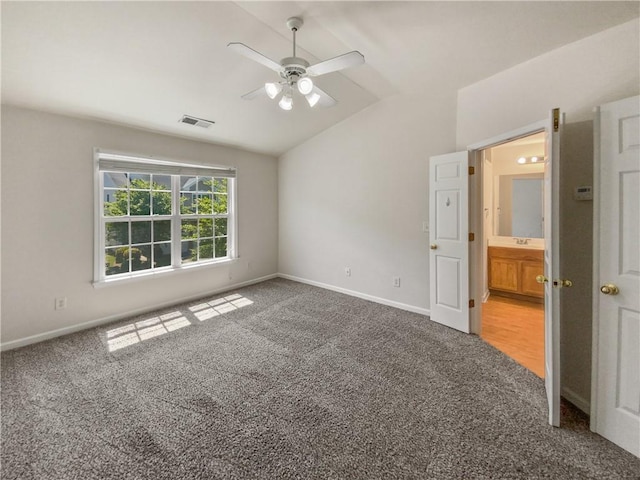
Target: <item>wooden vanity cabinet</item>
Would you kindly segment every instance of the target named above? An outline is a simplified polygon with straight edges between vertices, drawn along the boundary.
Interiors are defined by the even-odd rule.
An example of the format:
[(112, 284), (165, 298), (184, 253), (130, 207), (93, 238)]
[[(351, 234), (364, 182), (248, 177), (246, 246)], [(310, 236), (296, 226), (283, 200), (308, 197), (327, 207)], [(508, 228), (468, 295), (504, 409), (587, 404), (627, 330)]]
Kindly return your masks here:
[(544, 297), (544, 285), (536, 282), (536, 276), (544, 273), (544, 250), (502, 247), (488, 247), (488, 253), (489, 269), (488, 267), (489, 287), (492, 294), (538, 301)]

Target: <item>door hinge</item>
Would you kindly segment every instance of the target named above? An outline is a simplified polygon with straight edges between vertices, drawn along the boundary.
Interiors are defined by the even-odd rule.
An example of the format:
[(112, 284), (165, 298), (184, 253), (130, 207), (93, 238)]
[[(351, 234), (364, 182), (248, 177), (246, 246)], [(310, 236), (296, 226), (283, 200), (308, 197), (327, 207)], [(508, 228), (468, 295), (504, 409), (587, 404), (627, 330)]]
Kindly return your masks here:
[(475, 239), (475, 234), (473, 232), (469, 232), (469, 242), (473, 242)]
[(553, 111), (553, 130), (554, 132), (558, 132), (559, 128), (560, 116), (560, 109), (558, 108), (554, 108)]
[(469, 173), (470, 176), (475, 174), (475, 168), (474, 166), (470, 166), (468, 167)]
[(475, 303), (474, 299), (470, 299), (469, 302), (469, 308), (473, 308), (475, 307)]

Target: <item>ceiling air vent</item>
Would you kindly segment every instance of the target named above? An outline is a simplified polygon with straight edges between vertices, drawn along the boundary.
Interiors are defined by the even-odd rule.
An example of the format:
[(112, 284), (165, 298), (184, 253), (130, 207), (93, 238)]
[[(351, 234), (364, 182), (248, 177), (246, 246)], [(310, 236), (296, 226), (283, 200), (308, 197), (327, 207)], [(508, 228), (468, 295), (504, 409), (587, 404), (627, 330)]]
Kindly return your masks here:
[(195, 117), (188, 115), (184, 115), (178, 122), (193, 125), (203, 128), (209, 128), (216, 122), (208, 120)]

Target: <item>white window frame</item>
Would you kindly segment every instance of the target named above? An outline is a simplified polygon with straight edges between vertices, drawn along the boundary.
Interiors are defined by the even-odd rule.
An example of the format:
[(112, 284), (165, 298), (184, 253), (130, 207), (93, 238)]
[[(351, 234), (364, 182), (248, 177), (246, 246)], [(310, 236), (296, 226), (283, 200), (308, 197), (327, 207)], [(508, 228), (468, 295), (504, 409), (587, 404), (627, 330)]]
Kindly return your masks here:
[[(157, 276), (189, 271), (197, 269), (227, 265), (238, 258), (236, 185), (237, 169), (233, 167), (214, 165), (202, 165), (161, 158), (119, 152), (94, 148), (94, 275), (93, 286), (98, 287)], [(150, 221), (164, 219), (171, 220), (171, 240), (172, 262), (170, 266), (161, 267), (107, 276), (105, 266), (105, 243), (106, 223), (120, 220), (128, 222), (139, 217), (128, 215), (124, 217), (110, 217), (104, 215), (104, 180), (103, 171), (114, 171), (129, 172), (128, 168), (135, 168), (137, 173), (148, 173), (171, 176), (172, 188), (172, 212), (170, 216), (148, 216)], [(227, 218), (227, 257), (215, 258), (183, 263), (181, 253), (182, 244), (181, 231), (181, 219), (201, 218), (196, 214), (181, 214), (180, 209), (180, 175), (227, 178), (227, 214), (217, 216), (213, 214), (205, 218)], [(215, 219), (213, 247), (215, 252)]]

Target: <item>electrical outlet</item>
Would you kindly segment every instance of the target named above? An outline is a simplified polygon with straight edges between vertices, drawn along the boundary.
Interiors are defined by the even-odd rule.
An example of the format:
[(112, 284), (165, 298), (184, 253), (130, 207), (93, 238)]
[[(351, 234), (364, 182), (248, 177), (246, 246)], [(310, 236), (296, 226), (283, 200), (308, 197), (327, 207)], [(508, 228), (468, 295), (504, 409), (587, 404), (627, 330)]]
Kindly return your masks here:
[(345, 275), (349, 277), (350, 275), (351, 277), (351, 271), (350, 267), (345, 267), (344, 272), (345, 270)]
[(400, 287), (400, 277), (392, 277), (392, 283), (394, 287)]
[(55, 299), (55, 310), (61, 310), (66, 308), (67, 306), (67, 298), (65, 297), (60, 297)]

